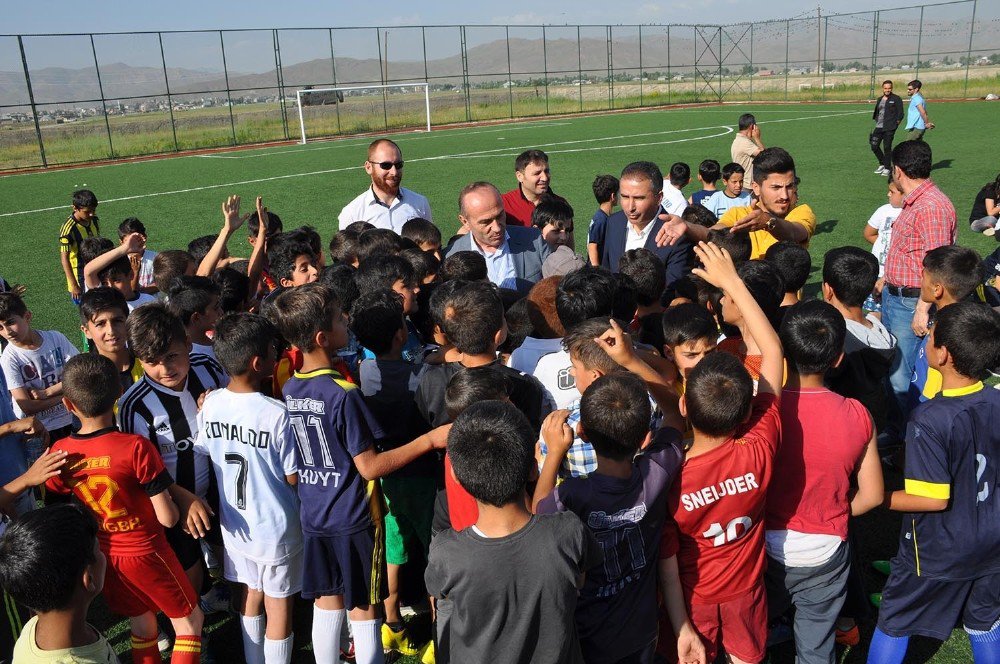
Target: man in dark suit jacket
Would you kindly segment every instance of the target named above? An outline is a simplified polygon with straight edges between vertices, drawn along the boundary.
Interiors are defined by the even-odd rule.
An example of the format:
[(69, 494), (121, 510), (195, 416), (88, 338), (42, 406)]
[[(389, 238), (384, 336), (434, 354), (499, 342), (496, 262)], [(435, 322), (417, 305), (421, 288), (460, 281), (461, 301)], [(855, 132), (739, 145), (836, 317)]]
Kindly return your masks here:
[(892, 145), (895, 132), (904, 115), (903, 100), (897, 95), (893, 93), (893, 84), (891, 80), (885, 80), (882, 85), (882, 95), (875, 103), (872, 119), (877, 123), (870, 135), (870, 146), (879, 163), (875, 173), (888, 177), (892, 171), (891, 159)]
[(460, 211), (459, 218), (466, 233), (455, 240), (447, 252), (446, 257), (461, 251), (475, 251), (485, 257), (490, 281), (498, 286), (515, 290), (523, 294), (527, 293), (535, 283), (542, 279), (542, 264), (551, 251), (538, 229), (508, 226), (501, 195), (495, 186), (487, 182), (474, 182), (463, 189), (459, 198)]
[(621, 175), (619, 189), (619, 202), (622, 209), (610, 217), (606, 223), (605, 240), (601, 260), (601, 266), (617, 274), (620, 257), (629, 249), (646, 248), (658, 256), (666, 266), (666, 282), (668, 289), (688, 271), (692, 245), (685, 239), (675, 244), (661, 247), (656, 245), (656, 236), (664, 222), (659, 216), (662, 196), (663, 178), (660, 169), (652, 162), (635, 162), (625, 167)]

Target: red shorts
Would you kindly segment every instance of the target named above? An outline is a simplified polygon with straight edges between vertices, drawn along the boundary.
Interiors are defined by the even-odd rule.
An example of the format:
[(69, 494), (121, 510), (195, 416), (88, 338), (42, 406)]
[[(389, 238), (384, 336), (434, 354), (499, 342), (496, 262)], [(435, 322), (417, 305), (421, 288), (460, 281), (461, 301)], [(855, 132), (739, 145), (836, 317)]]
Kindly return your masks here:
[(121, 616), (134, 617), (150, 612), (162, 611), (168, 618), (175, 619), (188, 616), (197, 605), (198, 597), (173, 551), (165, 546), (158, 551), (137, 556), (108, 556), (108, 565), (103, 593), (110, 609)]
[(766, 656), (767, 626), (767, 605), (764, 584), (761, 582), (741, 596), (723, 603), (713, 604), (691, 604), (689, 608), (691, 622), (705, 644), (707, 661), (711, 662), (716, 660), (721, 630), (721, 643), (726, 652), (732, 656), (751, 663), (762, 662)]

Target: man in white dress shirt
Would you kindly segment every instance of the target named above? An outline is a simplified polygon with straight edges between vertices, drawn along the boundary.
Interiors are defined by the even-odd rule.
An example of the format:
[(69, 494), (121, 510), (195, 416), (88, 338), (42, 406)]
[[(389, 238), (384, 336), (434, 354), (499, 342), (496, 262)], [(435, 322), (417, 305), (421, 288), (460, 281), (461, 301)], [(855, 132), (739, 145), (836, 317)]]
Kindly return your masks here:
[(370, 144), (364, 167), (371, 179), (371, 186), (344, 207), (338, 217), (340, 230), (357, 221), (365, 221), (379, 228), (386, 228), (400, 234), (403, 225), (412, 218), (422, 218), (432, 222), (430, 207), (427, 198), (401, 186), (404, 164), (399, 146), (389, 139), (377, 139)]

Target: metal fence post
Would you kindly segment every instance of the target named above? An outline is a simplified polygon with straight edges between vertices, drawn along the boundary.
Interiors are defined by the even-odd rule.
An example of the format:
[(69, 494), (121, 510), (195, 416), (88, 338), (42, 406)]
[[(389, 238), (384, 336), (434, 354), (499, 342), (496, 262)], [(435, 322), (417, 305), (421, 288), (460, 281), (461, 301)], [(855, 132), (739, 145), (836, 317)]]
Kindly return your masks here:
[(582, 65), (582, 51), (580, 26), (578, 25), (576, 30), (577, 34), (578, 56), (578, 86), (577, 84), (579, 95), (579, 108), (582, 113), (583, 109), (583, 88)]
[(788, 73), (789, 63), (788, 65), (789, 49), (790, 21), (786, 19), (786, 35), (785, 50), (784, 73), (784, 101), (788, 101)]
[(924, 12), (924, 8), (923, 4), (920, 8), (920, 16), (918, 32), (917, 52), (916, 59), (916, 73), (915, 78), (919, 79), (920, 67), (921, 63), (920, 59), (921, 55), (922, 35)]
[(273, 28), (272, 33), (274, 46), (276, 74), (280, 101), (279, 106), (281, 113), (284, 136), (285, 140), (290, 140), (287, 112), (285, 104), (285, 88), (283, 80), (283, 74), (280, 50), (280, 42), (279, 31)]
[(671, 68), (671, 56), (670, 33), (670, 26), (668, 23), (667, 30), (667, 87), (668, 97), (667, 104), (671, 104), (672, 97), (671, 96), (672, 75)]
[(827, 58), (828, 36), (828, 17), (823, 17), (823, 53), (821, 65), (821, 88), (822, 90), (821, 97), (825, 102), (826, 98), (826, 66)]
[(226, 60), (223, 31), (219, 29), (220, 45), (221, 49), (224, 73), (224, 77), (226, 85), (226, 90), (231, 127), (232, 145), (237, 145), (234, 115), (232, 99), (230, 88), (231, 88), (228, 75), (228, 68)]
[(754, 76), (756, 72), (756, 69), (753, 64), (754, 31), (754, 25), (756, 24), (750, 23), (750, 51), (749, 58), (750, 74), (749, 93), (750, 101), (753, 101), (753, 88)]
[(718, 33), (719, 49), (718, 58), (719, 66), (718, 73), (719, 87), (717, 93), (718, 102), (721, 103), (723, 95), (723, 63), (724, 57), (722, 41), (722, 35), (723, 31), (722, 27), (718, 27)]
[(93, 33), (89, 34), (93, 55), (100, 97), (105, 120), (109, 146), (109, 156), (114, 159), (115, 155), (108, 115), (106, 103), (100, 71), (100, 67), (97, 56)]
[(549, 85), (547, 61), (547, 39), (545, 26), (543, 24), (542, 29), (543, 63), (543, 69), (545, 92), (545, 114), (550, 115), (549, 102)]
[(644, 105), (643, 100), (643, 87), (645, 75), (643, 64), (643, 51), (642, 26), (641, 23), (638, 27), (638, 41), (639, 63), (639, 106), (641, 107)]
[(878, 34), (879, 32), (880, 12), (875, 10), (873, 17), (872, 52), (870, 86), (869, 98), (874, 98), (877, 73)]
[(164, 81), (167, 94), (168, 106), (170, 110), (170, 114), (171, 126), (175, 151), (179, 151), (179, 143), (177, 138), (176, 125), (173, 111), (172, 96), (170, 90), (169, 78), (165, 60), (165, 54), (162, 37), (162, 32), (157, 33), (158, 38), (164, 77)]
[(25, 53), (22, 36), (18, 34), (17, 38), (22, 64), (29, 100), (35, 127), (41, 161), (43, 167), (48, 167), (35, 100)]
[(614, 55), (613, 40), (613, 27), (609, 25), (606, 32), (608, 57), (608, 109), (614, 109), (614, 68), (613, 59)]
[(508, 88), (509, 108), (510, 106), (509, 116), (512, 120), (514, 116), (513, 103), (513, 91), (512, 74), (509, 37), (509, 26), (505, 26), (505, 38), (507, 61), (507, 72)]
[(469, 71), (467, 45), (466, 30), (466, 26), (460, 26), (461, 59), (463, 71), (463, 86), (465, 99), (466, 121), (471, 121), (471, 86), (469, 78)]
[[(382, 37), (381, 28), (374, 28), (376, 33), (378, 53), (379, 55), (379, 72), (381, 83), (385, 87), (387, 80), (386, 72), (387, 60), (387, 52), (383, 60), (382, 43)], [(387, 105), (387, 89), (383, 86), (382, 91), (383, 109), (384, 129), (388, 132)], [(388, 36), (386, 34), (386, 42)]]
[(969, 74), (971, 63), (971, 57), (974, 38), (976, 14), (977, 12), (977, 0), (973, 0), (973, 8), (970, 26), (969, 42), (966, 59), (966, 67), (963, 97), (968, 97), (968, 88)]
[[(338, 86), (337, 77), (336, 62), (332, 27), (328, 29), (330, 47), (333, 83), (334, 88)], [(337, 135), (342, 133), (340, 109), (340, 104), (334, 104), (337, 124)]]

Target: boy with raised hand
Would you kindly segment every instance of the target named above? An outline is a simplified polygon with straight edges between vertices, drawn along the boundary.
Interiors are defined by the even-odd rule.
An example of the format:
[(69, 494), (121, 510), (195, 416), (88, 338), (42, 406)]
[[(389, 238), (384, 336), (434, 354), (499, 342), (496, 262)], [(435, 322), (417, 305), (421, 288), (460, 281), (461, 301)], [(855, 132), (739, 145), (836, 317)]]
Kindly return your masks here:
[(873, 421), (860, 402), (842, 397), (824, 387), (825, 374), (842, 359), (846, 329), (844, 319), (831, 304), (812, 299), (790, 306), (779, 333), (789, 368), (780, 406), (782, 439), (774, 459), (774, 474), (782, 479), (767, 490), (765, 547), (769, 558), (765, 577), (770, 615), (774, 619), (794, 605), (794, 632), (797, 660), (803, 664), (833, 664), (835, 660), (835, 624), (847, 595), (851, 555), (848, 539), (848, 517), (860, 515), (881, 504), (884, 489)]
[(376, 480), (395, 471), (429, 451), (445, 447), (447, 427), (442, 427), (394, 449), (378, 452), (374, 443), (384, 437), (357, 389), (332, 368), (338, 350), (347, 343), (347, 330), (337, 298), (326, 284), (310, 284), (278, 294), (270, 311), (282, 336), (303, 354), (302, 369), (284, 384), (283, 392), (299, 450), (299, 490), (304, 547), (303, 597), (315, 600), (312, 634), (316, 661), (326, 664), (337, 661), (342, 624), (349, 611), (358, 663), (367, 664), (383, 660), (377, 607), (386, 597), (382, 537), (384, 506)]
[[(267, 209), (263, 205), (261, 196), (256, 197), (256, 210), (240, 217), (241, 197), (233, 195), (227, 198), (222, 205), (224, 221), (223, 226), (211, 247), (199, 264), (196, 275), (210, 277), (220, 268), (225, 266), (220, 262), (226, 259), (228, 263), (237, 259), (229, 259), (228, 242), (232, 236), (249, 218), (269, 219)], [(268, 228), (267, 223), (261, 224), (257, 222), (252, 230), (255, 234), (250, 243), (254, 248), (250, 261), (248, 272), (253, 280), (255, 270), (259, 273), (263, 268), (263, 261)]]
[(883, 506), (904, 513), (899, 548), (883, 591), (878, 623), (868, 654), (868, 664), (900, 664), (905, 656), (910, 636), (919, 635), (945, 642), (958, 622), (962, 622), (971, 642), (973, 659), (977, 664), (996, 664), (1000, 659), (1000, 558), (995, 554), (1000, 546), (1000, 464), (1000, 422), (1000, 391), (985, 388), (982, 382), (1000, 362), (1000, 315), (983, 303), (958, 302), (939, 311), (927, 345), (928, 364), (942, 374), (941, 394), (915, 407), (906, 428), (906, 451), (903, 490), (886, 492)]
[(135, 269), (129, 257), (134, 254), (141, 254), (145, 249), (145, 236), (135, 231), (121, 240), (121, 244), (87, 262), (84, 268), (84, 284), (87, 289), (95, 288), (103, 285), (112, 287), (120, 291), (125, 298), (130, 311), (142, 305), (156, 300), (154, 296), (134, 289)]
[[(153, 265), (157, 252), (149, 249), (144, 246), (142, 251), (130, 252), (128, 256), (134, 272), (132, 284), (134, 291), (156, 295), (157, 290), (154, 282)], [(142, 221), (135, 217), (129, 217), (122, 221), (118, 228), (118, 236), (121, 243), (127, 236), (133, 233), (139, 233), (148, 243), (148, 237), (146, 228)]]
[(275, 361), (278, 332), (263, 316), (240, 312), (224, 317), (216, 327), (215, 348), (218, 359), (231, 378), (227, 387), (209, 393), (198, 415), (199, 433), (194, 445), (195, 453), (209, 456), (220, 490), (220, 522), (224, 546), (223, 565), (225, 579), (241, 587), (239, 606), (245, 659), (250, 664), (290, 662), (293, 648), (292, 611), (294, 597), (302, 588), (302, 538), (296, 493), (297, 469), (294, 433), (284, 404), (261, 394), (261, 386), (269, 381)]
[(707, 661), (715, 661), (720, 643), (734, 663), (763, 661), (767, 635), (767, 611), (763, 577), (766, 559), (764, 545), (764, 506), (780, 431), (779, 396), (784, 360), (780, 341), (764, 313), (738, 275), (729, 254), (712, 244), (701, 243), (693, 249), (703, 265), (692, 273), (724, 291), (725, 300), (740, 308), (747, 330), (753, 335), (762, 356), (756, 398), (751, 377), (736, 358), (726, 353), (709, 353), (688, 375), (679, 412), (689, 419), (695, 437), (667, 499), (676, 527), (677, 534), (665, 528), (663, 548), (677, 550), (679, 573), (691, 621), (706, 645)]
[[(773, 266), (763, 260), (749, 260), (736, 267), (737, 275), (747, 291), (751, 294), (756, 306), (762, 310), (770, 323), (776, 326), (780, 315), (780, 304), (784, 296), (784, 286), (781, 276)], [(760, 372), (762, 350), (757, 342), (740, 305), (732, 300), (728, 293), (724, 292), (718, 302), (721, 313), (722, 322), (735, 327), (739, 332), (738, 336), (730, 336), (720, 342), (717, 347), (719, 351), (731, 354), (738, 358), (750, 374), (756, 385)]]
[(156, 613), (161, 610), (171, 621), (177, 635), (171, 661), (178, 664), (196, 664), (200, 658), (203, 615), (198, 606), (198, 596), (166, 539), (164, 528), (176, 525), (180, 512), (168, 492), (175, 483), (154, 446), (146, 438), (117, 431), (113, 406), (120, 391), (118, 372), (109, 359), (95, 354), (78, 355), (67, 363), (64, 379), (64, 405), (82, 422), (79, 431), (53, 445), (53, 450), (68, 452), (68, 462), (61, 475), (51, 479), (45, 485), (55, 493), (72, 494), (87, 506), (99, 521), (98, 542), (109, 563), (104, 595), (112, 612), (129, 617), (132, 631), (133, 662), (147, 664), (160, 661)]
[(601, 562), (600, 546), (575, 514), (532, 515), (525, 506), (525, 489), (536, 431), (514, 405), (499, 401), (484, 401), (470, 406), (456, 420), (448, 437), (448, 451), (456, 479), (476, 500), (479, 515), (474, 525), (459, 532), (449, 529), (438, 534), (432, 541), (425, 581), (429, 592), (435, 597), (448, 599), (452, 605), (448, 648), (451, 662), (553, 662), (578, 663), (583, 661), (574, 618), (578, 594), (585, 572)]
[(80, 243), (87, 238), (100, 236), (100, 228), (96, 214), (98, 199), (91, 190), (81, 189), (73, 193), (72, 206), (73, 212), (61, 227), (59, 237), (61, 266), (65, 275), (71, 300), (77, 306), (83, 290), (84, 274), (79, 258)]
[(81, 298), (80, 307), (81, 330), (96, 352), (112, 361), (119, 373), (121, 387), (124, 392), (143, 375), (142, 364), (127, 345), (127, 337), (126, 322), (129, 312), (126, 300), (119, 290), (110, 287), (101, 286), (87, 291)]

